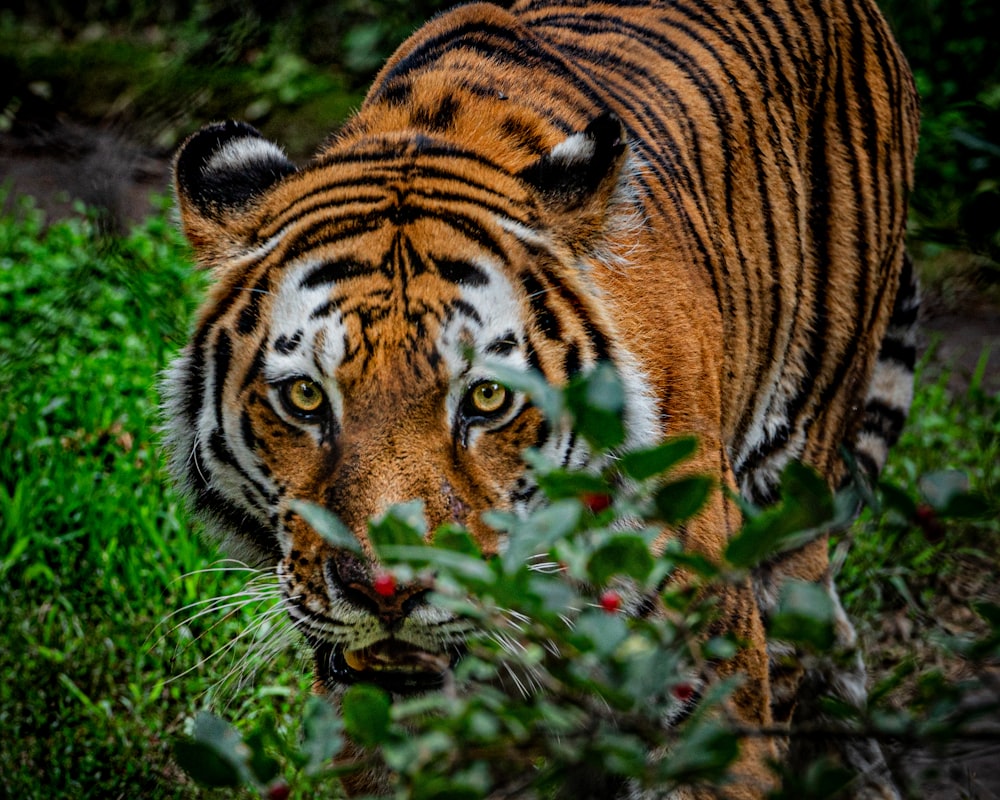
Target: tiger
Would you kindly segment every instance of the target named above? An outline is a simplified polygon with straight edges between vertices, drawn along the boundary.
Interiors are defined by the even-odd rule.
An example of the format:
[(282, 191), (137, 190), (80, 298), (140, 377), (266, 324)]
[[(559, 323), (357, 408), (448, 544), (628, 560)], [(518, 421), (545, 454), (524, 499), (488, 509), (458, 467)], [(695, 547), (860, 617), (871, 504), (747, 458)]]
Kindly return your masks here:
[[(371, 681), (400, 696), (437, 687), (468, 628), (427, 599), (427, 585), (415, 580), (384, 591), (365, 522), (399, 502), (422, 500), (429, 531), (446, 522), (465, 526), (487, 559), (505, 551), (511, 536), (483, 522), (488, 508), (526, 515), (546, 501), (521, 453), (532, 447), (554, 464), (585, 469), (595, 456), (582, 437), (550, 421), (522, 390), (504, 384), (491, 369), (534, 370), (556, 387), (607, 363), (622, 377), (627, 448), (650, 447), (672, 435), (692, 434), (700, 444), (690, 466), (720, 486), (696, 518), (658, 538), (718, 560), (743, 519), (735, 495), (761, 507), (775, 499), (780, 473), (793, 460), (812, 466), (832, 487), (879, 471), (909, 412), (920, 292), (904, 241), (919, 123), (918, 102), (910, 70), (874, 0), (598, 1), (518, 0), (508, 8), (476, 2), (441, 13), (411, 35), (383, 65), (359, 109), (300, 167), (247, 122), (209, 124), (185, 139), (173, 160), (174, 189), (181, 227), (211, 284), (188, 341), (168, 371), (164, 403), (170, 471), (213, 537), (234, 557), (275, 570), (288, 614), (314, 653), (316, 686), (334, 699), (356, 680)], [(729, 713), (749, 727), (779, 730), (818, 713), (815, 698), (827, 691), (859, 706), (865, 702), (865, 676), (853, 628), (836, 596), (825, 537), (763, 563), (743, 582), (717, 590), (719, 624), (745, 644), (734, 657), (711, 666), (706, 682), (739, 674)], [(782, 586), (789, 580), (815, 581), (834, 599), (838, 645), (853, 658), (804, 666), (765, 634)], [(797, 742), (749, 735), (725, 787), (691, 786), (660, 793), (624, 784), (618, 797), (761, 798), (776, 787), (772, 761), (796, 762)], [(843, 746), (841, 757), (863, 770), (852, 797), (898, 797), (877, 745), (863, 741)], [(295, 502), (313, 503), (335, 514), (358, 541), (357, 551), (330, 543), (308, 525)], [(349, 795), (388, 793), (388, 776), (374, 769), (344, 778)]]

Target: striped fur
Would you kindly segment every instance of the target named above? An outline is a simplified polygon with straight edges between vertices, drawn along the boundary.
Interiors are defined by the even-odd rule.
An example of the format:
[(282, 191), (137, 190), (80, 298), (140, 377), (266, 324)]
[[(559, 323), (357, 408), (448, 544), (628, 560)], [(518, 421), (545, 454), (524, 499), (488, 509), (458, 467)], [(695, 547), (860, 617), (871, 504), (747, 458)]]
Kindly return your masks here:
[[(217, 277), (190, 341), (168, 375), (166, 408), (173, 472), (227, 549), (250, 561), (276, 564), (290, 612), (316, 651), (319, 680), (330, 690), (375, 659), (400, 660), (401, 690), (415, 658), (444, 664), (467, 630), (420, 599), (427, 587), (405, 586), (388, 599), (374, 590), (372, 564), (321, 541), (289, 506), (295, 498), (320, 503), (338, 514), (367, 548), (365, 521), (394, 502), (421, 498), (431, 527), (451, 519), (466, 524), (488, 555), (507, 543), (478, 519), (486, 507), (530, 510), (540, 498), (519, 454), (532, 445), (563, 465), (586, 466), (591, 456), (571, 431), (549, 424), (526, 398), (511, 393), (494, 413), (470, 405), (476, 387), (490, 383), (489, 362), (537, 369), (556, 385), (604, 360), (614, 363), (626, 379), (629, 445), (653, 443), (666, 434), (694, 432), (702, 442), (696, 465), (758, 504), (770, 500), (783, 465), (802, 458), (837, 484), (846, 479), (842, 445), (870, 472), (878, 471), (908, 409), (918, 292), (903, 244), (916, 141), (917, 103), (908, 70), (872, 0), (681, 1), (607, 4), (518, 2), (509, 10), (473, 3), (436, 18), (405, 42), (378, 75), (360, 111), (300, 170), (248, 125), (223, 122), (193, 135), (177, 156), (175, 175), (183, 226), (200, 263)], [(761, 570), (750, 583), (719, 593), (724, 624), (750, 645), (717, 673), (747, 675), (731, 710), (751, 725), (791, 719), (800, 682), (824, 675), (769, 666), (762, 625), (787, 577), (830, 583), (825, 541), (818, 541)], [(685, 532), (688, 546), (717, 557), (740, 518), (721, 492)], [(727, 797), (760, 797), (771, 785), (770, 744), (749, 740)], [(291, 404), (290, 393), (300, 380), (322, 400), (316, 413)], [(855, 669), (840, 694), (863, 698), (863, 675)], [(875, 775), (861, 794), (892, 797), (890, 784)], [(357, 793), (380, 788), (379, 775), (352, 786)], [(853, 631), (844, 617), (842, 640), (853, 648)], [(717, 796), (694, 788), (674, 797)]]

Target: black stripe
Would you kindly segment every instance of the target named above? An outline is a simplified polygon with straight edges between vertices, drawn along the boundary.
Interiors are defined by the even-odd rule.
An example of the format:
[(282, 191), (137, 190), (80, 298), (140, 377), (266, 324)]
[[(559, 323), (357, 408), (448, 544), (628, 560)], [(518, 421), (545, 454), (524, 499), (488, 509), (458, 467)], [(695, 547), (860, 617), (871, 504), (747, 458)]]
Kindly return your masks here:
[(531, 271), (524, 271), (519, 276), (519, 280), (527, 295), (536, 323), (543, 335), (552, 340), (561, 340), (563, 332), (559, 317), (549, 306), (546, 299), (547, 289)]
[(255, 518), (247, 514), (245, 509), (235, 505), (217, 491), (212, 489), (202, 489), (196, 492), (196, 506), (217, 528), (227, 531), (238, 538), (249, 540), (273, 559), (281, 558), (280, 549), (272, 532)]
[(262, 370), (266, 355), (264, 348), (257, 345), (253, 361), (245, 374), (241, 383), (241, 393), (245, 391), (260, 374)]
[(478, 325), (482, 325), (482, 318), (474, 306), (461, 298), (457, 298), (450, 303), (451, 309), (463, 314), (471, 319)]
[[(498, 213), (511, 214), (514, 210), (508, 196), (488, 183), (470, 181), (466, 173), (476, 171), (461, 162), (467, 162), (503, 175), (508, 175), (495, 162), (483, 156), (452, 147), (426, 146), (420, 153), (420, 162), (415, 165), (411, 156), (401, 158), (398, 152), (399, 142), (389, 141), (382, 148), (369, 151), (350, 150), (326, 157), (312, 170), (300, 173), (297, 179), (311, 186), (255, 233), (257, 241), (267, 239), (283, 228), (293, 225), (315, 210), (322, 210), (328, 222), (334, 211), (347, 209), (365, 202), (373, 206), (384, 206), (389, 198), (384, 188), (387, 179), (405, 174), (411, 178), (420, 177), (435, 182), (433, 200), (452, 199), (481, 205)], [(363, 177), (353, 173), (343, 177), (329, 166), (364, 166)], [(462, 192), (448, 193), (446, 188), (448, 181), (461, 188)], [(341, 190), (345, 196), (334, 201), (327, 195)], [(537, 219), (517, 219), (525, 225), (537, 225)], [(408, 199), (422, 196), (414, 189), (408, 194)], [(446, 167), (436, 162), (446, 162)], [(322, 183), (314, 183), (318, 178)]]
[(230, 292), (221, 299), (199, 325), (188, 349), (183, 378), (184, 414), (189, 425), (195, 426), (201, 410), (205, 402), (207, 354), (212, 350), (207, 343), (222, 318), (228, 313), (241, 294), (237, 292)]
[(215, 428), (208, 437), (207, 444), (208, 451), (218, 463), (231, 468), (240, 473), (240, 477), (246, 477), (243, 473), (240, 465), (229, 447), (224, 430), (221, 428)]
[(277, 352), (283, 355), (289, 355), (295, 351), (301, 343), (304, 332), (302, 329), (298, 329), (290, 338), (282, 334), (274, 341), (274, 347)]
[(467, 50), (487, 57), (500, 69), (504, 63), (510, 63), (519, 67), (543, 68), (550, 60), (544, 52), (533, 46), (531, 40), (511, 28), (482, 21), (470, 21), (421, 42), (394, 65), (383, 77), (379, 87), (373, 87), (369, 102), (378, 102), (382, 89), (397, 78), (410, 76), (422, 68), (435, 62), (446, 52), (453, 53), (460, 50)]
[(414, 113), (412, 119), (415, 126), (424, 128), (433, 132), (445, 132), (455, 124), (455, 117), (461, 106), (453, 94), (448, 93), (433, 107), (422, 105)]
[(489, 279), (483, 271), (469, 262), (444, 258), (432, 260), (440, 277), (447, 281), (463, 286), (484, 286), (489, 284)]
[(260, 305), (262, 298), (269, 294), (270, 286), (268, 273), (264, 271), (253, 286), (248, 292), (249, 296), (246, 305), (242, 310), (239, 316), (237, 326), (237, 332), (242, 335), (248, 335), (254, 332), (261, 320)]
[(256, 452), (260, 442), (253, 429), (252, 419), (247, 411), (243, 410), (240, 415), (240, 434), (246, 448), (251, 452)]
[(499, 129), (504, 136), (512, 141), (512, 146), (516, 149), (525, 149), (540, 156), (546, 151), (544, 139), (534, 122), (514, 116), (507, 116), (500, 122)]
[(568, 345), (564, 360), (564, 372), (567, 377), (571, 377), (579, 373), (583, 367), (579, 348), (576, 344), (571, 342)]
[(220, 430), (223, 426), (223, 396), (232, 358), (232, 348), (229, 334), (224, 330), (219, 330), (216, 340), (213, 357), (213, 368), (214, 390), (213, 399), (214, 405), (215, 427)]
[(518, 345), (518, 338), (516, 334), (513, 330), (509, 330), (501, 336), (495, 339), (484, 348), (484, 352), (489, 354), (502, 356), (511, 353)]
[(372, 265), (359, 263), (357, 259), (337, 259), (322, 263), (311, 270), (301, 281), (299, 287), (301, 289), (310, 289), (334, 284), (347, 279), (367, 274), (373, 271)]
[(568, 304), (586, 333), (590, 344), (594, 352), (594, 359), (598, 362), (604, 361), (614, 363), (612, 355), (610, 342), (604, 332), (597, 327), (580, 297), (554, 275), (550, 274), (546, 278), (553, 283), (561, 299)]
[(905, 342), (895, 337), (886, 336), (882, 342), (878, 357), (879, 362), (885, 361), (892, 362), (912, 370), (916, 359), (916, 349), (914, 345)]

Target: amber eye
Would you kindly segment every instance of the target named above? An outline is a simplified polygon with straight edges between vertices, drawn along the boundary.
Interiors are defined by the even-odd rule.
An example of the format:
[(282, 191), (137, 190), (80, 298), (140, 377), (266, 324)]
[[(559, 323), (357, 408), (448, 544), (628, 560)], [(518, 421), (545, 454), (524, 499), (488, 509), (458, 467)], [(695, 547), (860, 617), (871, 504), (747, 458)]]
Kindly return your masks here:
[(303, 378), (299, 378), (285, 383), (282, 387), (282, 398), (290, 412), (299, 416), (313, 416), (321, 409), (325, 402), (325, 394), (316, 382)]
[(468, 413), (473, 416), (493, 416), (505, 410), (509, 404), (511, 394), (505, 387), (494, 381), (483, 381), (473, 386), (468, 393), (466, 403)]

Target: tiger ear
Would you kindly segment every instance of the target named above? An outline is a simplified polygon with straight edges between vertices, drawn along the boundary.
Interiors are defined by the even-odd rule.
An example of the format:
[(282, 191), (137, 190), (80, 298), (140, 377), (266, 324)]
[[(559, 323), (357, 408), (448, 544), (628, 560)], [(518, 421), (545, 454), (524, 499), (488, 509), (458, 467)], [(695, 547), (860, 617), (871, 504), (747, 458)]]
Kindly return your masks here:
[(228, 121), (207, 126), (193, 134), (181, 146), (174, 160), (174, 184), (184, 233), (191, 243), (202, 266), (213, 266), (243, 250), (254, 227), (254, 209), (264, 193), (282, 179), (297, 171), (280, 147), (266, 139), (253, 127), (245, 123)]
[(589, 123), (583, 131), (569, 136), (537, 161), (521, 171), (519, 177), (531, 185), (539, 194), (546, 209), (557, 218), (568, 216), (603, 217), (616, 194), (627, 153), (626, 134), (622, 122), (614, 113), (606, 112)]

